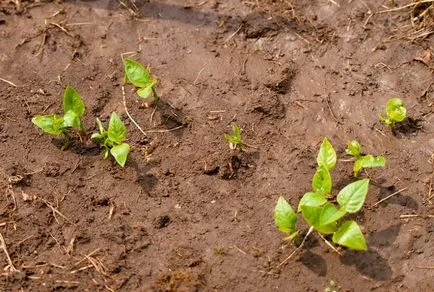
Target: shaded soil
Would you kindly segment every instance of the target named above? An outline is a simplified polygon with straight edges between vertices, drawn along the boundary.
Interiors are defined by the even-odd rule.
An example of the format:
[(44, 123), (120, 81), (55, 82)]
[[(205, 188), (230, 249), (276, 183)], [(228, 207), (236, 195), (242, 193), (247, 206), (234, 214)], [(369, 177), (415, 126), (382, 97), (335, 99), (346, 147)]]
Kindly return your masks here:
[[(292, 1), (191, 1), (185, 0), (117, 1), (113, 0), (36, 2), (22, 0), (18, 8), (12, 1), (0, 1), (0, 129), (0, 190), (0, 231), (13, 264), (19, 272), (10, 272), (5, 252), (0, 250), (1, 291), (321, 291), (333, 280), (341, 291), (434, 291), (433, 155), (434, 145), (433, 36), (417, 37), (433, 28), (429, 13), (412, 26), (410, 20), (416, 10), (404, 9), (378, 14), (374, 12), (405, 5), (408, 1), (346, 1)], [(295, 248), (283, 241), (273, 222), (273, 207), (281, 194), (295, 207), (302, 195), (309, 190), (319, 143), (326, 135), (331, 140), (341, 160), (347, 160), (344, 150), (348, 139), (359, 139), (365, 152), (387, 157), (387, 168), (366, 171), (372, 180), (365, 208), (355, 216), (366, 236), (369, 247), (367, 252), (346, 251), (339, 257), (316, 235), (309, 237), (303, 250), (287, 263), (277, 267)], [(58, 140), (43, 134), (30, 121), (35, 114), (61, 112), (60, 98), (68, 83), (83, 96), (87, 108), (84, 123), (89, 134), (96, 129), (95, 116), (107, 121), (111, 112), (120, 113), (128, 128), (128, 141), (132, 149), (125, 168), (120, 168), (110, 159), (104, 160), (100, 148), (85, 139), (62, 152)], [(148, 133), (147, 138), (127, 119), (122, 100), (123, 69), (120, 54), (137, 50), (135, 59), (149, 66), (159, 81), (157, 88), (163, 102), (156, 109), (144, 106), (130, 86), (126, 86), (126, 102), (131, 115)], [(389, 97), (402, 97), (414, 124), (393, 131), (380, 123), (378, 118)], [(245, 142), (258, 148), (248, 148), (242, 153), (232, 152), (223, 137), (233, 121), (240, 125)], [(332, 173), (335, 192), (353, 179), (351, 162), (341, 161)], [(402, 192), (375, 206), (376, 202), (403, 188)]]

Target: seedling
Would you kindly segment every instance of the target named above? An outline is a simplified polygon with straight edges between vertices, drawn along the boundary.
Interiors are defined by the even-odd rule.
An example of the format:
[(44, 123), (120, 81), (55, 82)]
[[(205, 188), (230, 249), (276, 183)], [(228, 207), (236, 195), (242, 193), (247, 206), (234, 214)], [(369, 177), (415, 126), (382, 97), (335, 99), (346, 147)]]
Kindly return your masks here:
[(64, 148), (69, 144), (70, 138), (67, 130), (71, 128), (75, 129), (79, 131), (84, 132), (84, 128), (82, 124), (80, 119), (83, 115), (85, 111), (85, 106), (83, 101), (81, 97), (77, 92), (77, 91), (70, 86), (67, 86), (64, 92), (63, 101), (64, 115), (60, 116), (56, 114), (44, 115), (37, 115), (32, 118), (32, 122), (46, 133), (54, 136), (58, 136), (63, 133), (66, 137), (68, 141), (63, 147)]
[(156, 104), (158, 102), (159, 98), (154, 87), (157, 83), (157, 79), (156, 79), (150, 74), (149, 70), (136, 61), (131, 59), (127, 58), (124, 61), (125, 79), (125, 83), (130, 83), (134, 85), (134, 86), (138, 88), (137, 92), (138, 96), (144, 99), (149, 99), (152, 93), (153, 98), (152, 103)]
[(236, 149), (240, 151), (242, 151), (243, 143), (241, 139), (241, 133), (239, 128), (237, 124), (233, 122), (232, 126), (232, 130), (233, 134), (231, 135), (225, 133), (224, 135), (225, 139), (229, 142), (229, 145), (230, 149), (234, 150)]
[(386, 105), (385, 114), (381, 114), (380, 116), (380, 120), (384, 122), (385, 124), (390, 126), (392, 127), (397, 123), (403, 122), (406, 118), (406, 115), (407, 111), (402, 100), (398, 98), (392, 98), (387, 101)]
[[(358, 224), (354, 220), (349, 220), (342, 222), (343, 217), (349, 213), (355, 213), (360, 210), (368, 193), (369, 179), (358, 180), (345, 186), (338, 194), (336, 198), (338, 206), (330, 201), (331, 196), (332, 182), (330, 172), (336, 164), (336, 153), (331, 144), (326, 137), (322, 143), (317, 158), (318, 167), (312, 181), (312, 187), (313, 191), (305, 194), (299, 202), (298, 209), (306, 223), (321, 234), (332, 236), (332, 241), (336, 244), (344, 246), (350, 249), (363, 251), (368, 249), (364, 237)], [(289, 240), (295, 238), (298, 234), (296, 226), (298, 217), (296, 213), (283, 197), (279, 197), (274, 212), (274, 220), (276, 225), (279, 230), (287, 235), (285, 239)]]
[(113, 112), (110, 119), (109, 123), (108, 130), (104, 128), (101, 121), (97, 117), (96, 121), (99, 129), (99, 133), (92, 133), (91, 139), (105, 149), (104, 160), (108, 157), (109, 153), (113, 156), (118, 164), (122, 167), (124, 167), (130, 150), (129, 144), (123, 142), (125, 141), (127, 133), (127, 130), (122, 121), (117, 114)]
[(357, 177), (359, 173), (363, 168), (367, 168), (384, 167), (387, 160), (382, 156), (374, 156), (369, 154), (363, 156), (360, 144), (357, 140), (353, 140), (348, 143), (348, 145), (346, 149), (346, 153), (356, 158), (353, 168), (354, 176)]

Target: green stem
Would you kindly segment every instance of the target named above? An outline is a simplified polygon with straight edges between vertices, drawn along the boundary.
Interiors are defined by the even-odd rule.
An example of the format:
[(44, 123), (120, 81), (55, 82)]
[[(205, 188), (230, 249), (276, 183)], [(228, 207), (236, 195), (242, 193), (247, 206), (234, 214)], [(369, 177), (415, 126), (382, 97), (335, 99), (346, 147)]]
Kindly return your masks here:
[(152, 87), (152, 91), (154, 99), (153, 102), (155, 104), (157, 104), (160, 98), (157, 93), (154, 87)]

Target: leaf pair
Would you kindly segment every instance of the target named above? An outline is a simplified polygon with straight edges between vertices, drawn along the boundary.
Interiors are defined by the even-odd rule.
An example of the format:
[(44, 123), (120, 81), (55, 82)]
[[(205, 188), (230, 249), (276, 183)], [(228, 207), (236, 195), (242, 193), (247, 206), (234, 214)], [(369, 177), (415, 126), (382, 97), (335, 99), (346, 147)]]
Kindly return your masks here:
[(64, 115), (60, 116), (56, 114), (44, 115), (37, 115), (32, 118), (32, 122), (37, 126), (47, 133), (51, 135), (57, 136), (64, 132), (68, 128), (73, 128), (79, 130), (83, 130), (83, 126), (81, 122), (81, 118), (85, 111), (85, 106), (83, 101), (81, 97), (74, 88), (68, 85), (65, 90), (63, 100)]
[(154, 87), (157, 83), (157, 81), (150, 73), (148, 69), (144, 67), (139, 63), (131, 59), (127, 58), (124, 61), (125, 78), (127, 82), (132, 83), (136, 87), (138, 87), (137, 93), (141, 98), (146, 99), (153, 93), (154, 98), (154, 102), (158, 102), (158, 96), (155, 91)]
[(374, 156), (369, 154), (367, 155), (362, 155), (361, 147), (358, 141), (353, 140), (348, 143), (346, 150), (347, 155), (355, 156), (356, 160), (353, 166), (354, 176), (357, 177), (359, 173), (363, 168), (367, 168), (384, 167), (387, 160), (382, 156)]
[(405, 120), (407, 111), (402, 100), (398, 98), (392, 98), (387, 101), (386, 106), (386, 110), (385, 115), (380, 115), (380, 118), (386, 125), (393, 126), (397, 123)]
[[(307, 223), (323, 234), (333, 234), (333, 242), (357, 250), (367, 250), (364, 238), (356, 222), (352, 222), (350, 231), (345, 229), (349, 226), (344, 224), (338, 227), (338, 221), (348, 213), (354, 213), (360, 210), (365, 200), (368, 191), (369, 179), (364, 179), (352, 183), (343, 188), (339, 193), (337, 197), (339, 208), (337, 208), (324, 197), (318, 194), (312, 193), (305, 194), (299, 204), (299, 209), (302, 213), (303, 217)], [(353, 238), (346, 235), (347, 232), (356, 233), (355, 228), (359, 230), (357, 237)], [(337, 238), (343, 237), (345, 240)]]
[(335, 167), (337, 158), (336, 157), (336, 153), (332, 145), (327, 138), (324, 138), (317, 156), (317, 162), (318, 166), (315, 174), (312, 180), (312, 188), (315, 193), (320, 195), (325, 196), (331, 192), (332, 186), (332, 179), (329, 171)]
[(232, 130), (233, 134), (232, 135), (226, 134), (224, 134), (225, 139), (229, 142), (230, 149), (234, 150), (237, 149), (240, 151), (242, 150), (242, 146), (243, 144), (241, 138), (241, 132), (237, 124), (233, 122), (232, 126)]
[(120, 166), (124, 167), (130, 150), (129, 144), (123, 142), (125, 141), (127, 133), (127, 130), (121, 119), (119, 117), (115, 112), (113, 112), (110, 119), (108, 129), (106, 131), (101, 122), (98, 118), (96, 120), (98, 125), (99, 133), (92, 133), (91, 139), (105, 148), (105, 152), (104, 159), (108, 157), (109, 153), (114, 157), (116, 161)]

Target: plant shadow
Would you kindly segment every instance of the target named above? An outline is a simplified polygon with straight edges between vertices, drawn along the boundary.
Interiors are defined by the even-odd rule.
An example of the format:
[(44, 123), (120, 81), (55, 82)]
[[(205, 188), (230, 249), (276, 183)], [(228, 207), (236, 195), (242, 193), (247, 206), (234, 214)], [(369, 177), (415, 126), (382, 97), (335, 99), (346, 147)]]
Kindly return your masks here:
[(165, 3), (161, 1), (152, 1), (146, 0), (138, 1), (134, 4), (129, 0), (122, 1), (122, 5), (119, 0), (110, 0), (106, 1), (94, 0), (81, 1), (71, 0), (64, 0), (63, 3), (84, 6), (91, 8), (94, 8), (108, 10), (122, 10), (130, 14), (135, 17), (142, 18), (151, 18), (172, 21), (177, 21), (196, 26), (198, 25), (203, 26), (216, 26), (217, 19), (223, 15), (216, 12), (206, 12), (200, 11), (189, 5)]
[[(383, 281), (390, 280), (392, 276), (392, 269), (388, 263), (387, 259), (383, 258), (380, 254), (371, 248), (367, 251), (363, 252), (347, 250), (340, 259), (343, 264), (348, 265), (354, 265), (360, 273), (372, 279), (379, 281)], [(367, 238), (368, 246), (373, 247), (385, 247), (390, 246), (394, 243), (400, 232), (402, 224), (395, 224), (383, 230), (376, 232)]]
[[(379, 204), (382, 206), (386, 206), (389, 204), (399, 205), (410, 209), (415, 211), (418, 210), (419, 206), (416, 200), (410, 195), (405, 195), (405, 191), (402, 192), (391, 197), (385, 200), (385, 201)], [(385, 199), (387, 197), (398, 191), (395, 186), (393, 186), (385, 187), (377, 185), (375, 183), (371, 183), (380, 189), (378, 199), (379, 200)]]
[(383, 230), (376, 232), (370, 236), (369, 236), (368, 240), (370, 246), (381, 247), (391, 246), (398, 236), (402, 226), (402, 224), (400, 223), (391, 226)]
[(375, 280), (379, 281), (383, 281), (390, 280), (392, 275), (392, 270), (388, 263), (388, 261), (382, 257), (379, 253), (371, 249), (367, 250), (369, 251), (364, 252), (348, 250), (340, 257), (341, 263), (348, 266), (353, 265), (363, 275)]
[(314, 253), (309, 250), (305, 250), (301, 256), (300, 255), (299, 261), (305, 266), (319, 276), (326, 276), (327, 272), (327, 264), (326, 262), (321, 256)]
[(158, 182), (158, 180), (150, 171), (152, 167), (148, 164), (140, 163), (140, 167), (139, 164), (135, 160), (131, 159), (128, 163), (128, 166), (132, 167), (136, 172), (137, 176), (135, 182), (141, 187), (144, 192), (148, 194), (154, 189)]

